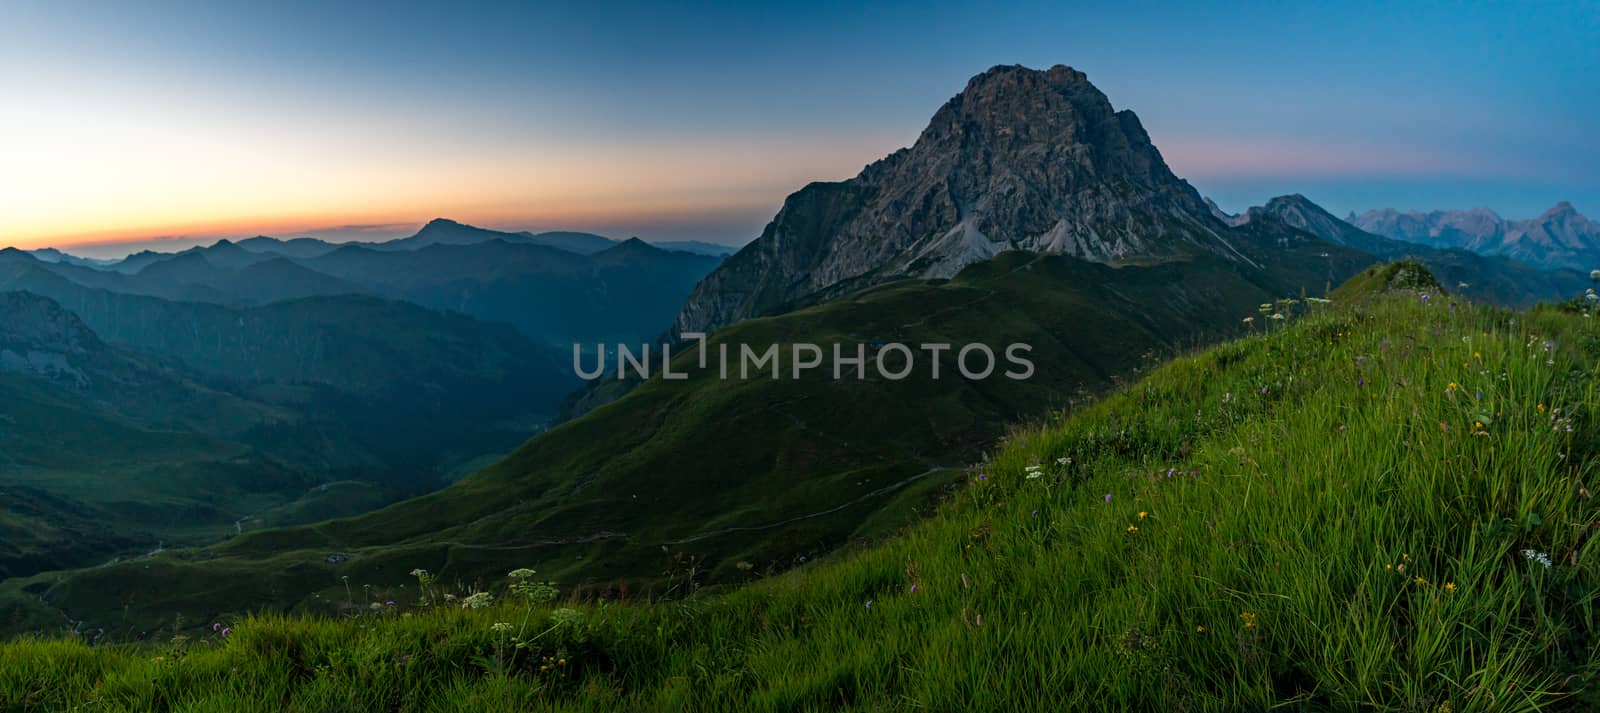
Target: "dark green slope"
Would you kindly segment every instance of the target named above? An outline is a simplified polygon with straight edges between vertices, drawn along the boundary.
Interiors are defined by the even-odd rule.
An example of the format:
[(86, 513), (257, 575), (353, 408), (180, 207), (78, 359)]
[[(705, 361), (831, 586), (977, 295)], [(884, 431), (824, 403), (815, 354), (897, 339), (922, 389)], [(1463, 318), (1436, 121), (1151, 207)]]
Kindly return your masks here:
[(696, 353), (676, 354), (677, 369), (693, 373), (688, 381), (651, 380), (622, 399), (533, 439), (512, 456), (442, 491), (349, 520), (249, 534), (221, 545), (38, 580), (32, 586), (50, 607), (136, 636), (179, 613), (194, 622), (228, 611), (292, 607), (316, 611), (345, 598), (340, 578), (381, 587), (385, 597), (400, 597), (414, 567), (466, 582), (529, 565), (569, 585), (655, 587), (682, 585), (691, 568), (701, 582), (738, 580), (741, 561), (761, 570), (777, 569), (902, 523), (962, 466), (978, 459), (1008, 425), (1113, 385), (1161, 356), (1243, 330), (1240, 318), (1273, 298), (1320, 292), (1326, 279), (1355, 271), (1366, 258), (1305, 236), (1240, 234), (1234, 238), (1246, 253), (1279, 262), (1270, 272), (1210, 259), (1118, 269), (1068, 258), (1009, 252), (945, 282), (909, 281), (887, 284), (800, 312), (741, 323), (716, 334), (710, 351), (719, 345), (931, 343), (1031, 344), (1036, 373), (1027, 381), (1006, 379), (1003, 355), (994, 377), (979, 382), (961, 379), (951, 353), (942, 355), (940, 381), (931, 380), (925, 351), (912, 378), (888, 381), (869, 366), (866, 379), (832, 377), (831, 361), (800, 379), (721, 380), (694, 369)]

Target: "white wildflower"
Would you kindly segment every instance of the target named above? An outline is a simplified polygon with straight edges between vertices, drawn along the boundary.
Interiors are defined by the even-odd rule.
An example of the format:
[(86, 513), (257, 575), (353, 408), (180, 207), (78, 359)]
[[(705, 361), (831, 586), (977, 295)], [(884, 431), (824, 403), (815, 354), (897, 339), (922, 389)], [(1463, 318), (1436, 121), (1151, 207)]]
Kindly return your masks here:
[(1535, 562), (1541, 565), (1547, 570), (1552, 566), (1552, 562), (1548, 554), (1537, 552), (1531, 549), (1523, 549), (1522, 554), (1527, 560)]

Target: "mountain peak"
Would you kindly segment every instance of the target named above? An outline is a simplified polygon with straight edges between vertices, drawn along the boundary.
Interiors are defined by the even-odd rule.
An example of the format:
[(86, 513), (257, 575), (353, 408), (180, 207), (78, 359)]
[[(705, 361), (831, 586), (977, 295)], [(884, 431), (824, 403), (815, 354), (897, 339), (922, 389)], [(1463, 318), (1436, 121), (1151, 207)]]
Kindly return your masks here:
[(1575, 207), (1568, 201), (1560, 201), (1541, 215), (1540, 219), (1546, 220), (1554, 218), (1570, 217), (1580, 215)]
[(815, 183), (790, 196), (761, 237), (724, 263), (697, 288), (679, 317), (680, 331), (707, 331), (739, 320), (825, 299), (830, 295), (902, 277), (949, 278), (967, 266), (1013, 249), (1066, 255), (1104, 263), (1185, 259), (1205, 253), (1248, 263), (1221, 237), (1227, 228), (1213, 216), (1198, 192), (1171, 172), (1133, 112), (1117, 110), (1083, 73), (1061, 64), (1044, 71), (1013, 65), (994, 67), (968, 81), (964, 89), (939, 108), (914, 144), (868, 166), (857, 177), (840, 183)]

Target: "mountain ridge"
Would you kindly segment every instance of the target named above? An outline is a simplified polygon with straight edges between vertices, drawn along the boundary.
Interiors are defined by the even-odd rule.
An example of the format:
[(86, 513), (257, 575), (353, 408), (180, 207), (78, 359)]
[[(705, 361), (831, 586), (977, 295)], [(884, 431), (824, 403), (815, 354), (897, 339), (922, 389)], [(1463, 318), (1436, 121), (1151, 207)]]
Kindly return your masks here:
[(1586, 218), (1570, 202), (1562, 200), (1536, 218), (1520, 220), (1503, 218), (1494, 211), (1484, 207), (1461, 210), (1410, 211), (1405, 213), (1392, 209), (1376, 209), (1357, 215), (1352, 212), (1347, 220), (1364, 230), (1396, 239), (1442, 248), (1460, 248), (1487, 255), (1501, 255), (1539, 266), (1586, 271), (1600, 266), (1600, 223)]

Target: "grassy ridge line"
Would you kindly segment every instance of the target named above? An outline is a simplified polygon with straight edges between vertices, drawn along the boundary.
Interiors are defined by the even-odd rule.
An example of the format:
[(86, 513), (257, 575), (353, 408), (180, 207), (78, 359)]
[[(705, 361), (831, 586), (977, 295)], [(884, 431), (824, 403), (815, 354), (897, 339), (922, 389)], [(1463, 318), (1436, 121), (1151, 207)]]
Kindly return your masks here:
[(1594, 322), (1550, 309), (1521, 314), (1412, 298), (1336, 309), (1172, 363), (1131, 388), (1067, 420), (1019, 432), (941, 513), (894, 540), (719, 596), (648, 605), (615, 603), (558, 610), (503, 602), (480, 610), (436, 608), (343, 620), (258, 618), (233, 622), (233, 635), (158, 650), (25, 640), (0, 646), (0, 710), (48, 710), (83, 704), (106, 710), (1241, 710), (1287, 703), (1314, 710), (1524, 711), (1593, 709), (1600, 700), (1593, 609), (1600, 549), (1591, 534), (1600, 524), (1587, 484), (1595, 474)]

